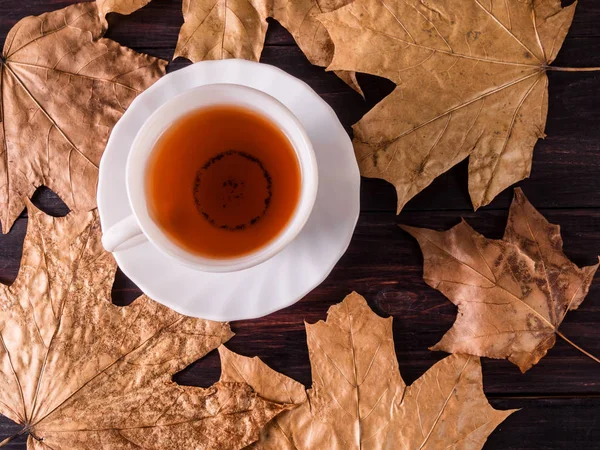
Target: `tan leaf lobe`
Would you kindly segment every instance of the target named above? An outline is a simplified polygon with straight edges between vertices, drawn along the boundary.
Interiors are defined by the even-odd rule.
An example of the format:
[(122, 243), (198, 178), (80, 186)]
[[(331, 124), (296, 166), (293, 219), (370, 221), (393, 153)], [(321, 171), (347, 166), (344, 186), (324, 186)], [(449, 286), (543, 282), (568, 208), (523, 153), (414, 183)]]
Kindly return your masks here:
[(101, 247), (99, 222), (96, 212), (72, 213), (62, 219), (47, 216), (25, 200), (28, 206), (29, 222), (19, 274), (11, 286), (0, 285), (0, 366), (0, 412), (23, 426), (22, 433), (29, 433), (28, 447), (39, 449), (95, 449), (132, 448), (158, 449), (170, 447), (185, 448), (241, 448), (258, 439), (260, 429), (275, 416), (287, 408), (286, 401), (270, 401), (259, 396), (247, 383), (223, 379), (207, 389), (177, 385), (172, 380), (173, 375), (228, 340), (233, 335), (228, 324), (207, 321), (183, 316), (143, 296), (125, 308), (111, 304), (110, 296), (116, 265), (111, 255)]
[[(397, 88), (353, 126), (355, 151), (363, 176), (386, 179), (396, 187), (399, 213), (407, 202), (440, 175), (464, 159), (469, 157), (469, 192), (475, 209), (490, 203), (496, 195), (510, 185), (529, 176), (534, 145), (544, 133), (547, 111), (547, 67), (554, 59), (566, 35), (573, 16), (575, 5), (564, 8), (557, 2), (508, 0), (488, 4), (479, 0), (464, 0), (458, 9), (453, 0), (430, 2), (418, 0), (358, 0), (337, 10), (318, 17), (328, 31), (335, 45), (335, 52), (328, 70), (352, 70), (386, 77), (397, 84)], [(385, 154), (389, 149), (394, 156), (390, 158)]]
[[(297, 407), (280, 415), (265, 427), (258, 442), (248, 448), (266, 450), (328, 449), (351, 450), (450, 448), (480, 449), (493, 429), (514, 411), (495, 411), (487, 402), (482, 389), (480, 361), (474, 357), (455, 355), (444, 359), (431, 368), (411, 386), (406, 386), (399, 373), (392, 338), (391, 318), (384, 319), (374, 314), (360, 294), (352, 293), (341, 303), (331, 307), (326, 321), (306, 325), (313, 380), (313, 387), (306, 392), (306, 400), (300, 401)], [(269, 397), (280, 384), (293, 384), (300, 390), (301, 386), (280, 374), (275, 373), (259, 360), (246, 358), (227, 352), (236, 362), (237, 371), (231, 373), (238, 381), (245, 379), (261, 395)]]
[[(314, 0), (297, 0), (293, 1), (267, 0), (183, 0), (183, 9), (184, 23), (181, 28), (174, 57), (184, 57), (194, 62), (219, 59), (241, 58), (255, 61), (259, 60), (264, 44), (267, 27), (267, 18), (271, 17), (281, 23), (292, 35), (300, 48), (313, 65), (328, 66), (333, 56), (334, 47), (327, 31), (317, 19), (318, 14), (332, 11), (349, 3), (351, 0), (333, 0), (325, 2)], [(352, 88), (362, 95), (354, 72), (338, 71), (337, 75)]]
[(550, 224), (527, 200), (520, 189), (516, 189), (503, 240), (485, 239), (464, 222), (445, 232), (401, 226), (418, 240), (424, 256), (424, 277), (427, 283), (444, 294), (459, 307), (459, 314), (453, 326), (432, 349), (495, 358), (507, 358), (525, 372), (539, 361), (555, 343), (559, 327), (569, 309), (574, 309), (580, 305), (588, 291), (598, 265), (580, 268), (571, 262), (562, 251), (562, 241), (558, 226)]
[(0, 198), (3, 231), (7, 233), (24, 206), (23, 198), (29, 198), (39, 186), (46, 185), (57, 193), (72, 210), (92, 210), (96, 205), (95, 198), (99, 161), (113, 126), (136, 95), (164, 74), (167, 62), (137, 53), (101, 36), (104, 31), (96, 2), (76, 4), (35, 17), (26, 17), (13, 27), (6, 39), (0, 65), (0, 109), (2, 154), (0, 158)]

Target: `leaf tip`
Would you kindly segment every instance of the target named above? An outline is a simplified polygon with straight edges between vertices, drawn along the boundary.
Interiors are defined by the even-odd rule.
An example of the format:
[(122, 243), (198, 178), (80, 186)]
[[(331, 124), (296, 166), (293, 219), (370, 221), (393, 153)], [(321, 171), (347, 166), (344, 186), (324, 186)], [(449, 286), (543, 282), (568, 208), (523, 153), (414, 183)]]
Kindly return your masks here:
[(227, 348), (224, 344), (220, 344), (217, 348), (221, 361), (231, 355), (233, 352)]
[(422, 232), (432, 231), (425, 228), (415, 227), (402, 224), (401, 224), (397, 226), (409, 234), (416, 240), (420, 243), (420, 238), (423, 237)]
[(429, 351), (445, 351), (440, 345), (440, 343), (439, 342), (434, 345), (429, 347), (428, 348)]
[(523, 199), (527, 200), (526, 196), (525, 196), (523, 191), (521, 187), (516, 187), (514, 188), (513, 197), (515, 199)]
[(399, 224), (398, 227), (412, 236), (415, 237), (415, 234), (418, 229), (417, 227), (413, 227), (408, 225), (403, 224)]
[[(345, 297), (341, 304), (351, 305), (352, 307), (369, 308), (366, 299), (361, 295), (355, 291), (353, 291)], [(333, 305), (330, 310), (336, 307), (338, 305)]]
[(227, 322), (223, 322), (221, 330), (222, 342), (226, 342), (230, 340), (235, 334), (232, 330), (229, 323)]
[(43, 214), (45, 214), (38, 207), (34, 205), (32, 201), (27, 197), (24, 197), (23, 200), (28, 216), (32, 217), (36, 215)]

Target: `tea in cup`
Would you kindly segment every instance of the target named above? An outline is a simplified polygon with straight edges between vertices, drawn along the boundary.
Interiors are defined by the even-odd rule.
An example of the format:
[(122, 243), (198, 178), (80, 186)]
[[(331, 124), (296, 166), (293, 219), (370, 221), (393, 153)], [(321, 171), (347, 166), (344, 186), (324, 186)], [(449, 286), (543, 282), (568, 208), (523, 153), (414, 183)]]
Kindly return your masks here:
[(316, 197), (318, 181), (316, 159), (309, 139), (295, 116), (281, 103), (263, 92), (245, 86), (226, 84), (200, 86), (177, 97), (158, 108), (141, 128), (134, 142), (127, 162), (126, 177), (129, 200), (133, 214), (104, 232), (103, 244), (107, 250), (114, 251), (142, 241), (141, 235), (162, 251), (186, 265), (203, 271), (224, 272), (245, 269), (266, 261), (283, 249), (299, 233), (309, 216)]

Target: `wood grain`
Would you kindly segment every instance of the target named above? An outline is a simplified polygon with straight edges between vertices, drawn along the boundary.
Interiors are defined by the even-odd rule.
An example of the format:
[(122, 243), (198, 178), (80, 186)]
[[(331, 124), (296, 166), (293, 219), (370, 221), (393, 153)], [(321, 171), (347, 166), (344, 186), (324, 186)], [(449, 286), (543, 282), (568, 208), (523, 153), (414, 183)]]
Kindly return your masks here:
[[(408, 204), (400, 216), (395, 216), (395, 194), (392, 186), (380, 180), (363, 180), (361, 196), (361, 216), (350, 248), (325, 282), (296, 305), (261, 319), (232, 323), (236, 336), (228, 344), (231, 349), (249, 356), (258, 355), (273, 367), (310, 387), (310, 370), (303, 323), (324, 319), (328, 308), (354, 289), (364, 295), (373, 309), (382, 316), (394, 316), (394, 340), (403, 377), (410, 384), (445, 354), (427, 351), (453, 323), (457, 309), (441, 294), (428, 287), (422, 280), (422, 257), (415, 241), (396, 226), (401, 223), (445, 230), (458, 222), (461, 216), (485, 236), (501, 238), (512, 193), (508, 188), (492, 204), (474, 214), (467, 193), (467, 166), (464, 162), (442, 176)], [(545, 140), (537, 144), (531, 178), (519, 184), (533, 203), (552, 222), (561, 224), (567, 255), (580, 265), (593, 264), (600, 251), (600, 136), (600, 73), (552, 73), (550, 77), (550, 108)], [(485, 449), (598, 449), (600, 436), (600, 366), (560, 340), (539, 364), (523, 376), (510, 362), (483, 360), (485, 391), (496, 408), (524, 408), (494, 431)], [(375, 77), (358, 75), (366, 94), (366, 101), (345, 86), (336, 76), (310, 64), (295, 45), (290, 35), (276, 22), (271, 22), (262, 61), (277, 66), (305, 81), (332, 106), (347, 129), (392, 89), (392, 83)], [(111, 14), (108, 36), (139, 51), (171, 59), (182, 17), (179, 0), (155, 0), (145, 8), (127, 17)], [(583, 0), (579, 5), (572, 28), (555, 66), (600, 66), (600, 1)], [(569, 314), (561, 328), (565, 335), (594, 354), (600, 355), (600, 280), (596, 281), (580, 309)], [(2, 41), (13, 24), (25, 15), (37, 14), (74, 3), (68, 0), (0, 0), (0, 37)], [(0, 281), (10, 283), (17, 275), (27, 220), (24, 213), (8, 235), (0, 236)], [(209, 387), (219, 376), (219, 357), (214, 353), (175, 376), (178, 382)], [(33, 201), (51, 215), (65, 215), (69, 210), (52, 192), (40, 188)], [(141, 292), (119, 272), (112, 292), (115, 304), (126, 305)], [(0, 417), (0, 439), (19, 431), (19, 427)], [(188, 65), (180, 58), (169, 65), (169, 72)], [(24, 440), (16, 440), (5, 448), (25, 449)]]

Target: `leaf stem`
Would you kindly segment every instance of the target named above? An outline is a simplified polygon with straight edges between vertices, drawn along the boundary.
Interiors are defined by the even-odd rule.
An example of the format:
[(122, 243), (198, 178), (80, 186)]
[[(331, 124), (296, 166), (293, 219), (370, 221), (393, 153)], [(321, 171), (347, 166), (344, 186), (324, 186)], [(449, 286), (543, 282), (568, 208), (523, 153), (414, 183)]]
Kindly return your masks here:
[(586, 67), (582, 68), (572, 67), (562, 67), (548, 66), (547, 65), (546, 70), (551, 71), (573, 72), (591, 72), (600, 71), (600, 67)]
[(24, 428), (16, 434), (12, 435), (0, 442), (0, 447), (3, 447), (15, 439), (21, 436), (26, 433), (27, 433), (28, 429), (27, 427), (25, 428)]
[(572, 346), (593, 360), (599, 363), (600, 363), (600, 359), (591, 354), (574, 343), (561, 333), (560, 331), (556, 330), (556, 334)]

